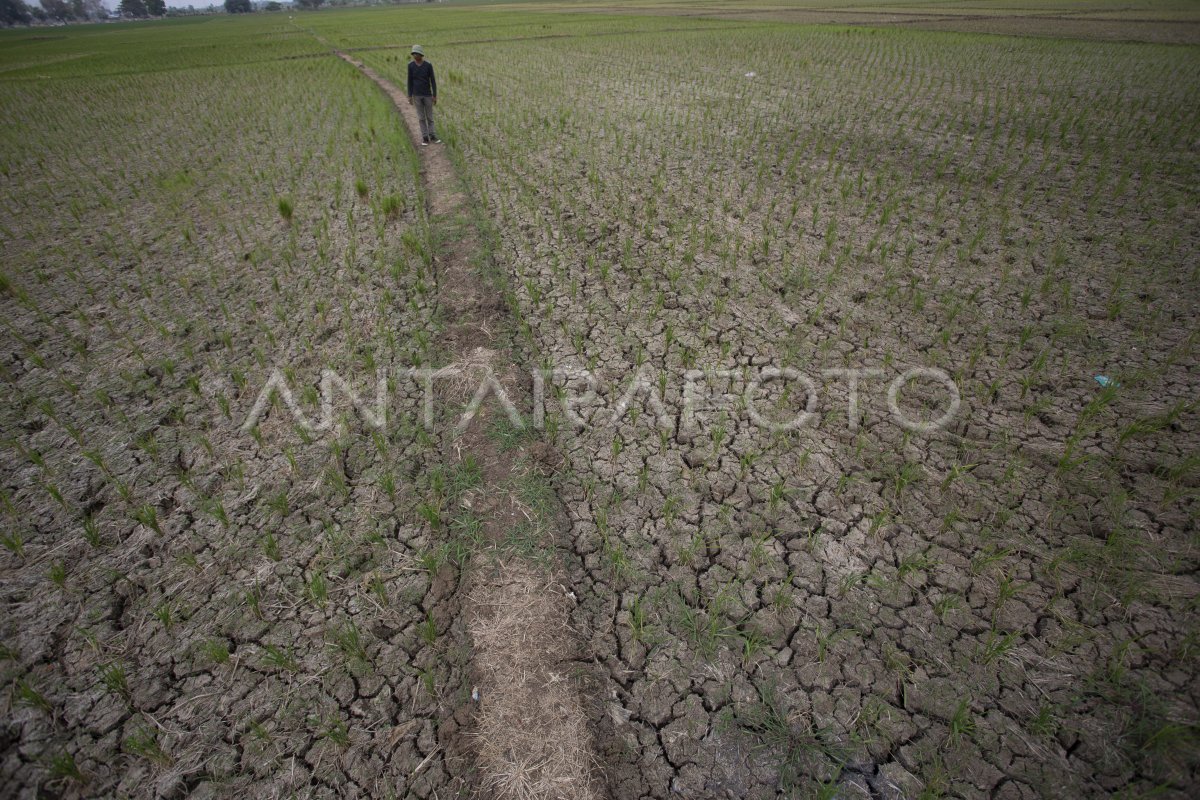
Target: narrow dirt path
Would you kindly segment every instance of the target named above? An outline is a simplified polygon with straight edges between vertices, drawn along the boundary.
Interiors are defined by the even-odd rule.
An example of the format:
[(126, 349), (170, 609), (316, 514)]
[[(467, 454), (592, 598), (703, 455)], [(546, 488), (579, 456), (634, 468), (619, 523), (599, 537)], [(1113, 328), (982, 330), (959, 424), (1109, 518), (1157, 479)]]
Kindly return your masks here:
[[(472, 672), (479, 696), (472, 735), (479, 787), (499, 798), (601, 798), (586, 715), (574, 671), (581, 648), (568, 623), (571, 599), (552, 560), (529, 555), (549, 549), (562, 533), (560, 515), (540, 516), (531, 508), (528, 490), (547, 454), (529, 437), (499, 440), (491, 431), (505, 413), (493, 396), (453, 442), (447, 463), (470, 457), (482, 468), (483, 484), (463, 501), (472, 516), (481, 522), (483, 547), (474, 556), (464, 580), (465, 613), (472, 642)], [(477, 228), (470, 223), (467, 201), (443, 144), (419, 149), (430, 224), (440, 245), (435, 260), (439, 310), (447, 323), (447, 339), (443, 344), (460, 370), (461, 380), (439, 381), (435, 389), (443, 403), (468, 403), (488, 371), (511, 397), (517, 395), (524, 381), (499, 334), (504, 328), (505, 305), (471, 265), (481, 248)], [(387, 94), (400, 113), (415, 144), (419, 137), (418, 120), (403, 91), (350, 55), (335, 49), (337, 55), (361, 71)], [(523, 548), (508, 546), (518, 540)]]

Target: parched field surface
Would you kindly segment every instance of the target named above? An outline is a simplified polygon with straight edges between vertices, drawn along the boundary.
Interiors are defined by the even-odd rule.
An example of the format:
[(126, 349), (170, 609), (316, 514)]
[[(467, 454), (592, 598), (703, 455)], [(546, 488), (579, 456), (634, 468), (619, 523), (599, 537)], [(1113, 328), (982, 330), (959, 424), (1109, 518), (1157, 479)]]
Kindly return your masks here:
[[(1200, 779), (1197, 385), (1200, 60), (1194, 47), (932, 31), (875, 16), (850, 26), (789, 23), (773, 4), (644, 5), (633, 15), (569, 6), (370, 10), (58, 31), (3, 34), (0, 55), (4, 350), (0, 660), (0, 783), (17, 796), (448, 796), (491, 791), (475, 756), (505, 743), (475, 736), (474, 657), (460, 575), (515, 554), (555, 576), (583, 654), (562, 667), (588, 713), (597, 784), (611, 798), (1184, 796)], [(517, 487), (495, 487), (452, 430), (461, 406), (439, 402), (431, 430), (418, 423), (425, 396), (404, 370), (453, 360), (455, 284), (438, 278), (455, 233), (426, 214), (419, 160), (386, 96), (328, 49), (335, 45), (401, 88), (410, 43), (421, 42), (439, 72), (438, 120), (484, 245), (478, 268), (506, 305), (512, 362), (546, 375), (546, 424), (540, 433), (493, 421), (495, 447), (553, 446)], [(300, 409), (320, 417), (322, 370), (334, 370), (366, 398), (384, 372), (392, 418), (381, 430), (338, 394), (329, 432), (297, 427), (278, 391), (259, 425), (241, 428), (275, 369)], [(500, 491), (517, 497), (522, 522), (501, 546), (481, 541), (478, 513)], [(1197, 21), (1180, 5), (1145, 3), (1145, 24)], [(996, 3), (936, 5), (942, 16), (1003, 17)], [(1108, 3), (1060, 3), (1059, 15), (1122, 16)]]
[[(3, 91), (4, 252), (3, 569), (3, 796), (63, 792), (95, 796), (288, 796), (337, 793), (424, 795), (448, 779), (436, 758), (438, 729), (446, 726), (440, 694), (462, 683), (443, 635), (457, 619), (446, 577), (437, 578), (444, 551), (416, 512), (418, 487), (475, 481), (469, 470), (447, 477), (429, 457), (436, 444), (416, 425), (318, 440), (302, 438), (287, 415), (271, 415), (251, 434), (238, 429), (274, 366), (296, 376), (296, 401), (316, 418), (321, 369), (349, 376), (423, 363), (434, 339), (432, 279), (413, 151), (389, 104), (374, 88), (283, 18), (71, 31), (67, 41), (6, 43)], [(419, 388), (401, 382), (392, 393), (399, 418), (416, 418)]]

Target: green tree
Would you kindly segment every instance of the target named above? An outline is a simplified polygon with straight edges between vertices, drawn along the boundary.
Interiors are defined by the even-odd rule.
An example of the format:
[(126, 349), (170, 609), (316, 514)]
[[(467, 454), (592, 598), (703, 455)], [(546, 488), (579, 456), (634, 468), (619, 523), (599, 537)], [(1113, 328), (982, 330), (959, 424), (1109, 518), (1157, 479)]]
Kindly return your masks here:
[(64, 0), (39, 0), (45, 11), (48, 18), (53, 20), (62, 21), (73, 19), (75, 15), (70, 5)]
[(122, 16), (145, 17), (148, 15), (144, 0), (121, 0), (118, 9)]
[(251, 0), (225, 0), (224, 5), (226, 11), (231, 14), (242, 13), (248, 13), (252, 11)]
[(32, 15), (29, 9), (22, 0), (0, 0), (0, 24), (5, 25), (28, 24), (32, 21)]
[(152, 16), (164, 16), (166, 13), (166, 5), (165, 0), (146, 0), (146, 6), (148, 14)]
[(324, 0), (296, 0), (297, 4), (302, 8), (311, 9), (317, 9), (323, 4)]

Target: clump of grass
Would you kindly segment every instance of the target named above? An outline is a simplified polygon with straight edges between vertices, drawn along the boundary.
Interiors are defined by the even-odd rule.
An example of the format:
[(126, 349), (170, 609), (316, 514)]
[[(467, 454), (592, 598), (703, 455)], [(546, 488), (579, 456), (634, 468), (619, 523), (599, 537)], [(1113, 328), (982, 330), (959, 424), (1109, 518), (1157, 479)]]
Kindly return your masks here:
[(499, 447), (503, 451), (509, 451), (521, 446), (531, 439), (533, 434), (528, 426), (518, 426), (506, 415), (497, 415), (491, 421), (487, 429), (487, 434)]
[(285, 197), (279, 197), (277, 201), (277, 207), (281, 218), (290, 223), (293, 217), (294, 207), (292, 199)]

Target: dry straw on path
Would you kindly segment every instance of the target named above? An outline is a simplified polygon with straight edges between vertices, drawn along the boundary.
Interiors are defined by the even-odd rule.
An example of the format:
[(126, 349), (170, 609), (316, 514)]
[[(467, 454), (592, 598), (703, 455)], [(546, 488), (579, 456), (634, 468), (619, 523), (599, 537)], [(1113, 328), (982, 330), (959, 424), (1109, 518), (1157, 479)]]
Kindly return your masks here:
[[(465, 610), (473, 646), (472, 671), (479, 705), (472, 735), (480, 788), (500, 798), (578, 798), (582, 800), (599, 797), (592, 743), (576, 677), (571, 673), (579, 640), (568, 627), (568, 598), (551, 565), (508, 556), (493, 560), (480, 558), (465, 579)], [(516, 364), (506, 363), (493, 333), (503, 327), (494, 320), (501, 308), (469, 263), (479, 243), (470, 231), (458, 237), (435, 259), (439, 302), (449, 323), (454, 362), (465, 372), (490, 369), (507, 388), (518, 373)], [(454, 445), (456, 453), (470, 453), (482, 464), (488, 500), (471, 508), (482, 519), (485, 541), (498, 546), (527, 515), (513, 491), (537, 460), (531, 444), (502, 449), (484, 430), (495, 409), (485, 406)], [(466, 201), (443, 148), (421, 150), (421, 167), (432, 225), (449, 224), (465, 215)], [(347, 53), (336, 53), (376, 83), (393, 100), (415, 142), (418, 125), (415, 113), (401, 90)], [(464, 388), (451, 380), (441, 392)], [(542, 529), (542, 538), (554, 536)]]

